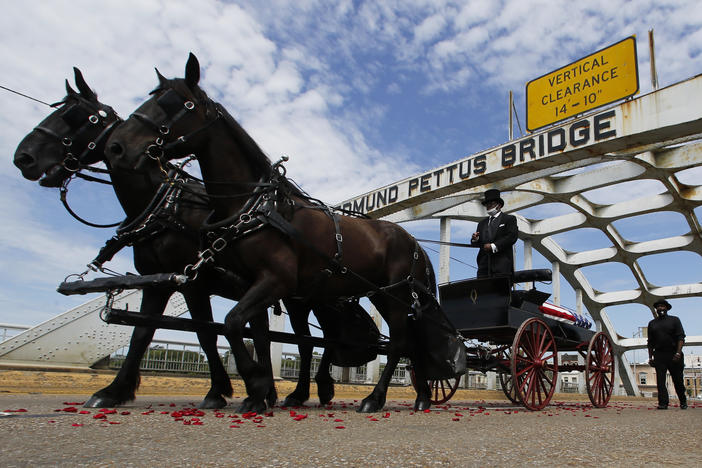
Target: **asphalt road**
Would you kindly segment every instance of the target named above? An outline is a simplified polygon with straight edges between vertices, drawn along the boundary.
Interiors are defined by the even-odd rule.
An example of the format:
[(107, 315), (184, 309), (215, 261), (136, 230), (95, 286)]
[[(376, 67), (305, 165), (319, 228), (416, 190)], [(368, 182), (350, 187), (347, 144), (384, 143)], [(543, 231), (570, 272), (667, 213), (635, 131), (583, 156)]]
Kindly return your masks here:
[(197, 396), (139, 395), (135, 402), (113, 410), (84, 409), (80, 405), (91, 392), (75, 395), (11, 393), (6, 390), (0, 396), (0, 467), (68, 466), (196, 466), (200, 467), (221, 466), (509, 466), (702, 466), (702, 424), (702, 403), (692, 403), (687, 411), (672, 407), (666, 411), (656, 410), (654, 400), (620, 399), (603, 409), (593, 408), (587, 400), (555, 401), (543, 411), (531, 412), (501, 400), (455, 400), (426, 412), (414, 413), (411, 400), (389, 400), (384, 411), (373, 415), (355, 413), (359, 398), (338, 399), (326, 407), (276, 408), (264, 415), (247, 415), (236, 413), (237, 398), (226, 409), (199, 411), (193, 407), (200, 401)]

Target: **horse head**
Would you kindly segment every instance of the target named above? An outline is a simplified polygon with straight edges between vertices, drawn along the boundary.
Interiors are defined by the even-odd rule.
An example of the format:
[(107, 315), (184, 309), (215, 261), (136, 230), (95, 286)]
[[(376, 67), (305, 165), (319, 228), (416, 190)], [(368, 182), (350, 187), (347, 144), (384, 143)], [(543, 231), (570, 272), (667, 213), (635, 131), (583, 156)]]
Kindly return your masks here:
[(118, 131), (113, 134), (107, 144), (107, 155), (113, 163), (138, 169), (149, 163), (149, 160), (163, 162), (184, 157), (196, 152), (197, 148), (206, 143), (202, 129), (211, 125), (218, 119), (217, 105), (211, 101), (199, 86), (200, 66), (196, 57), (191, 53), (188, 60), (184, 78), (167, 79), (156, 69), (159, 85), (150, 93), (151, 97), (135, 110)]
[(58, 187), (80, 169), (103, 159), (105, 144), (110, 133), (121, 120), (112, 108), (98, 101), (97, 96), (86, 83), (79, 69), (74, 67), (75, 82), (79, 91), (74, 90), (66, 79), (67, 96), (61, 101), (53, 105), (56, 109), (26, 136), (19, 144), (14, 156), (14, 163), (21, 171), (23, 176), (30, 180), (39, 180), (40, 185), (48, 187)]
[(220, 161), (224, 161), (223, 155), (238, 155), (243, 158), (238, 161), (246, 161), (246, 168), (243, 172), (256, 179), (272, 172), (271, 162), (256, 143), (222, 105), (211, 100), (199, 86), (200, 74), (200, 65), (194, 54), (190, 53), (183, 78), (167, 79), (156, 69), (159, 85), (150, 93), (151, 97), (142, 104), (111, 136), (106, 146), (106, 157), (115, 164), (122, 164), (136, 170), (154, 161), (161, 165), (170, 160), (196, 155), (202, 167), (204, 155), (214, 155)]

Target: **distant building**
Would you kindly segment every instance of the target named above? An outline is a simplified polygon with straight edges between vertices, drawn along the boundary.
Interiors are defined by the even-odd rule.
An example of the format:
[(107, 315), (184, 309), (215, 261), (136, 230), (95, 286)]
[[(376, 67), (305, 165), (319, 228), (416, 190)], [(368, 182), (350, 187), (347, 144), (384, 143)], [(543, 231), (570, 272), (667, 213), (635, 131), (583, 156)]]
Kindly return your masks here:
[[(685, 363), (684, 376), (684, 382), (688, 396), (692, 398), (702, 398), (702, 355), (686, 355), (684, 358)], [(636, 380), (639, 389), (640, 395), (648, 397), (657, 397), (657, 382), (655, 369), (648, 364), (648, 362), (631, 364), (631, 368)], [(677, 398), (669, 373), (666, 380), (669, 394), (671, 398)]]

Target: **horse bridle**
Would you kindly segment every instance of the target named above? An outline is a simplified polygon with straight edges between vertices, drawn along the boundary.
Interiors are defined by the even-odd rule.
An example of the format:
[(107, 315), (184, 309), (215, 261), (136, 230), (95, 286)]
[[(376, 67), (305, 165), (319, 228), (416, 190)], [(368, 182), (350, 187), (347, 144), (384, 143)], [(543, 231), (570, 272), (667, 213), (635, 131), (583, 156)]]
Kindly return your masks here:
[(148, 146), (145, 151), (145, 155), (163, 164), (162, 159), (168, 151), (179, 145), (184, 144), (193, 137), (199, 133), (205, 130), (218, 121), (223, 115), (221, 111), (217, 108), (217, 114), (215, 118), (208, 121), (201, 127), (185, 135), (181, 135), (174, 140), (168, 143), (165, 142), (165, 137), (170, 134), (172, 127), (180, 120), (188, 114), (195, 110), (196, 106), (194, 101), (186, 99), (173, 89), (169, 89), (156, 98), (156, 103), (164, 112), (167, 115), (163, 122), (157, 123), (150, 117), (142, 112), (136, 111), (130, 115), (146, 126), (155, 131), (158, 135), (153, 143)]
[[(95, 149), (104, 144), (116, 124), (123, 121), (112, 108), (104, 105), (93, 109), (86, 109), (80, 104), (85, 104), (89, 107), (93, 107), (90, 102), (79, 97), (78, 102), (70, 105), (61, 113), (61, 118), (69, 129), (63, 136), (53, 130), (40, 124), (34, 130), (47, 134), (60, 142), (63, 148), (64, 156), (61, 164), (63, 168), (72, 173), (76, 173), (87, 166), (84, 162)], [(87, 143), (81, 153), (77, 156), (72, 152), (76, 141), (80, 142), (85, 141)], [(57, 107), (66, 103), (66, 100), (52, 105)]]

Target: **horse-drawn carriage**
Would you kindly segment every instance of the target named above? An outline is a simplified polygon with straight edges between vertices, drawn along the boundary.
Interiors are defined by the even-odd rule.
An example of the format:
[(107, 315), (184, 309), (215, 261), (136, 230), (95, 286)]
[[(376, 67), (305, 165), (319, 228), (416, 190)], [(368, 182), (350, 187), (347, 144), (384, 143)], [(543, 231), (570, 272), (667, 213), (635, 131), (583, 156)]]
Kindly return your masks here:
[[(605, 332), (594, 332), (581, 326), (564, 322), (544, 313), (544, 302), (550, 295), (533, 288), (534, 282), (551, 280), (551, 270), (525, 270), (514, 273), (515, 283), (532, 283), (532, 289), (512, 289), (509, 277), (467, 279), (439, 285), (441, 307), (466, 342), (466, 369), (497, 372), (501, 388), (508, 399), (531, 410), (539, 410), (548, 405), (557, 386), (559, 371), (584, 371), (588, 395), (594, 407), (605, 407), (612, 395), (614, 380), (613, 344)], [(139, 313), (107, 308), (103, 317), (107, 323), (191, 331), (207, 331), (224, 334), (223, 324), (171, 317), (149, 317)], [(154, 275), (141, 277), (106, 278), (92, 281), (63, 283), (59, 289), (63, 294), (79, 294), (129, 287), (138, 288), (180, 280), (172, 275)], [(271, 341), (293, 344), (304, 343), (318, 347), (355, 346), (354, 352), (360, 352), (373, 357), (377, 354), (387, 354), (388, 341), (354, 343), (342, 340), (269, 331)], [(450, 378), (429, 381), (433, 404), (444, 404), (454, 395), (460, 385), (461, 374)], [(583, 363), (558, 363), (558, 352), (575, 351), (581, 356)], [(417, 385), (412, 372), (413, 385)]]
[[(614, 382), (613, 344), (605, 332), (594, 332), (581, 326), (565, 322), (549, 315), (543, 304), (549, 295), (533, 288), (534, 281), (547, 281), (551, 279), (551, 270), (526, 270), (515, 272), (514, 283), (533, 283), (530, 290), (511, 289), (509, 277), (469, 279), (438, 285), (442, 308), (464, 339), (487, 342), (488, 346), (478, 343), (466, 347), (468, 359), (467, 368), (482, 371), (493, 370), (497, 372), (502, 389), (509, 400), (533, 410), (541, 409), (548, 404), (557, 386), (559, 371), (583, 371), (589, 398), (595, 407), (606, 407), (612, 393)], [(439, 404), (448, 401), (458, 389), (460, 378), (431, 381), (432, 403)], [(575, 351), (582, 358), (583, 364), (557, 362), (560, 351)]]
[[(159, 74), (159, 87), (125, 122), (108, 106), (102, 105), (76, 69), (77, 93), (67, 86), (68, 98), (19, 145), (14, 161), (28, 178), (65, 189), (71, 177), (101, 160), (106, 166), (116, 193), (128, 216), (112, 244), (108, 243), (92, 266), (99, 269), (102, 262), (124, 245), (134, 245), (135, 264), (142, 275), (66, 283), (62, 291), (70, 294), (133, 288), (144, 289), (141, 313), (113, 310), (108, 300), (108, 322), (136, 325), (127, 361), (111, 385), (97, 392), (87, 404), (111, 407), (133, 399), (138, 381), (138, 363), (156, 327), (196, 331), (212, 368), (212, 386), (203, 407), (221, 407), (232, 391), (215, 347), (216, 334), (226, 335), (249, 394), (242, 407), (257, 411), (276, 401), (268, 347), (270, 340), (299, 344), (302, 354), (310, 356), (312, 346), (350, 350), (349, 357), (387, 354), (389, 360), (373, 392), (362, 401), (358, 411), (375, 412), (383, 407), (392, 372), (402, 356), (412, 359), (417, 392), (416, 409), (423, 409), (449, 395), (432, 393), (427, 383), (453, 392), (464, 369), (498, 370), (507, 397), (535, 410), (546, 405), (554, 392), (558, 369), (557, 350), (579, 350), (587, 364), (570, 368), (585, 371), (591, 399), (596, 406), (606, 406), (613, 386), (612, 345), (606, 335), (577, 329), (547, 318), (537, 311), (544, 294), (537, 291), (512, 292), (507, 278), (465, 280), (440, 287), (441, 308), (434, 296), (435, 278), (427, 254), (405, 230), (392, 223), (343, 215), (309, 196), (287, 179), (281, 163), (272, 164), (252, 139), (221, 105), (211, 100), (198, 85), (200, 72), (196, 57), (190, 55), (184, 79), (168, 80)], [(387, 322), (391, 337), (362, 343), (326, 336), (327, 329), (344, 330), (347, 317), (358, 315), (358, 298), (367, 296)], [(295, 334), (267, 331), (267, 307), (282, 300), (288, 309)], [(195, 320), (161, 317), (169, 295), (181, 291)], [(208, 299), (213, 293), (239, 301), (222, 323), (214, 323)], [(196, 180), (169, 162), (195, 153), (204, 179)], [(310, 310), (328, 325), (324, 339), (309, 336), (306, 320)], [(333, 381), (317, 374), (321, 402), (333, 397)], [(242, 341), (248, 332), (262, 361), (254, 362)], [(285, 402), (304, 402), (309, 396), (308, 381)], [(464, 346), (465, 338), (486, 341), (490, 346)], [(531, 282), (541, 279), (537, 273), (522, 279)], [(370, 331), (366, 336), (379, 336), (364, 319)]]

